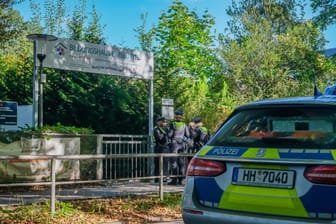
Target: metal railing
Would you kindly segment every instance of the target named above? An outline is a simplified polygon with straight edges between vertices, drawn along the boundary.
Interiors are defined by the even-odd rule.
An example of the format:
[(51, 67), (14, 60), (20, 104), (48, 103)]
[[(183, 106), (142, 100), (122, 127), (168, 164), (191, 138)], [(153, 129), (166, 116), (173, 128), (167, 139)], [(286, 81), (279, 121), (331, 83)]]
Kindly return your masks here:
[[(0, 156), (0, 161), (9, 161), (13, 160), (18, 161), (31, 161), (46, 160), (50, 161), (50, 181), (41, 182), (19, 183), (12, 183), (0, 184), (0, 187), (21, 186), (50, 185), (51, 189), (50, 202), (51, 214), (55, 214), (56, 196), (56, 185), (67, 184), (74, 184), (100, 182), (107, 182), (121, 180), (135, 180), (159, 178), (159, 194), (161, 201), (163, 198), (163, 182), (164, 178), (163, 171), (164, 170), (163, 163), (164, 159), (168, 159), (174, 157), (179, 157), (186, 160), (192, 156), (192, 154), (178, 154), (168, 153), (164, 154), (150, 153), (133, 153), (131, 154), (109, 154), (111, 153), (92, 155), (93, 154), (71, 155), (28, 155), (6, 156)], [(95, 160), (99, 161), (98, 164), (112, 164), (108, 167), (111, 169), (114, 163), (120, 164), (131, 169), (122, 175), (116, 175), (114, 174), (105, 176), (105, 178), (92, 180), (81, 180), (61, 181), (57, 181), (56, 176), (57, 173), (56, 168), (56, 161), (69, 161), (72, 160), (76, 160), (80, 161), (89, 160)], [(149, 170), (141, 171), (142, 167), (147, 167), (153, 163), (147, 161), (152, 161), (155, 157), (159, 158), (159, 166), (160, 176), (153, 176)], [(180, 175), (170, 175), (170, 177), (184, 177)], [(146, 161), (144, 166), (139, 166), (143, 161)], [(122, 162), (123, 160), (128, 162), (126, 164)], [(97, 168), (99, 174), (99, 165)]]
[[(153, 166), (152, 168), (153, 159), (148, 157), (134, 158), (127, 157), (125, 158), (114, 158), (103, 160), (103, 164), (99, 164), (101, 170), (102, 168), (102, 172), (96, 176), (102, 176), (103, 179), (109, 179), (132, 178), (137, 178), (149, 176), (152, 174)], [(102, 142), (97, 144), (103, 148), (98, 148), (97, 154), (112, 155), (118, 155), (139, 154), (152, 153), (149, 137), (145, 135), (104, 135), (98, 140)]]

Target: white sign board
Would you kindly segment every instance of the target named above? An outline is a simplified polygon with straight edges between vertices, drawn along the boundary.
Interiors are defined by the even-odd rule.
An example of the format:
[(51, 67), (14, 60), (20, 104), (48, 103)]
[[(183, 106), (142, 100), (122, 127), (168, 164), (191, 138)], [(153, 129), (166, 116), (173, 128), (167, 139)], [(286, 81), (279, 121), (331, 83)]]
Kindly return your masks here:
[(169, 106), (174, 106), (174, 100), (173, 99), (163, 98), (162, 99), (162, 105)]
[(162, 116), (166, 117), (167, 118), (172, 120), (173, 118), (174, 120), (174, 103), (173, 99), (162, 98)]
[[(153, 54), (148, 52), (114, 47), (116, 46), (101, 45), (65, 39), (58, 39), (55, 41), (47, 41), (46, 48), (46, 57), (43, 63), (44, 67), (59, 69), (85, 72), (103, 74), (123, 76), (144, 79), (153, 79)], [(39, 41), (37, 41), (37, 49), (39, 46)], [(42, 48), (42, 42), (40, 47)]]

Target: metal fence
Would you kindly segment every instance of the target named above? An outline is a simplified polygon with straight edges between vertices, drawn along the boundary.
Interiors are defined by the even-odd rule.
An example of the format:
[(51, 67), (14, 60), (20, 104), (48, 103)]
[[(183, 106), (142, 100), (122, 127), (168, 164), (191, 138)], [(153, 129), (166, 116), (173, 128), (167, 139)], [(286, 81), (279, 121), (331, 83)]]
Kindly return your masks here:
[[(129, 159), (133, 160), (142, 159), (148, 159), (158, 157), (160, 160), (160, 176), (143, 176), (146, 178), (159, 178), (159, 191), (160, 199), (163, 200), (163, 178), (164, 180), (163, 171), (163, 158), (179, 157), (183, 158), (190, 157), (190, 154), (158, 154), (148, 153), (146, 154), (131, 154), (109, 155), (69, 155), (65, 156), (55, 155), (44, 155), (46, 156), (38, 155), (40, 156), (34, 155), (6, 156), (0, 156), (0, 161), (8, 161), (13, 160), (17, 161), (22, 160), (22, 161), (49, 160), (50, 162), (50, 181), (40, 182), (14, 183), (0, 184), (0, 187), (28, 186), (41, 185), (50, 185), (51, 189), (51, 213), (54, 214), (55, 212), (56, 198), (56, 185), (66, 184), (81, 183), (91, 183), (95, 181), (89, 180), (83, 181), (79, 180), (71, 181), (57, 181), (56, 174), (56, 161), (83, 160), (112, 160)], [(110, 179), (108, 180), (98, 180), (94, 182), (100, 181), (99, 182), (111, 181)], [(120, 178), (123, 179), (139, 179), (134, 177), (135, 178)], [(119, 178), (113, 180), (121, 180)]]
[[(111, 179), (132, 178), (136, 178), (147, 177), (152, 175), (153, 165), (153, 158), (143, 157), (141, 158), (128, 157), (124, 158), (115, 158), (107, 159), (103, 160), (102, 168), (103, 172), (103, 179)], [(149, 137), (145, 135), (105, 135), (101, 137), (101, 142), (102, 150), (99, 150), (98, 154), (111, 155), (145, 154), (152, 152)]]
[[(148, 136), (136, 135), (137, 136), (127, 135), (95, 135), (90, 137), (94, 137), (96, 141), (86, 139), (88, 136), (81, 136), (81, 154), (71, 155), (43, 155), (39, 154), (31, 155), (0, 155), (0, 163), (15, 161), (21, 162), (38, 161), (47, 161), (48, 178), (42, 179), (45, 181), (33, 181), (9, 182), (0, 184), (0, 187), (33, 186), (38, 185), (45, 185), (50, 186), (51, 192), (51, 213), (55, 213), (56, 189), (56, 185), (80, 184), (93, 183), (111, 183), (117, 181), (128, 180), (148, 180), (159, 179), (159, 191), (160, 199), (163, 199), (163, 190), (164, 186), (163, 181), (165, 177), (164, 172), (165, 167), (164, 162), (174, 157), (180, 157), (187, 161), (192, 155), (190, 154), (171, 154), (173, 153), (160, 154), (152, 153), (151, 144), (149, 144)], [(61, 162), (63, 168), (72, 161), (80, 164), (80, 178), (74, 179), (66, 179), (62, 178), (58, 175), (59, 171), (59, 165)], [(159, 175), (154, 177), (154, 158), (159, 159)], [(183, 177), (168, 173), (167, 176), (172, 177)], [(83, 152), (90, 152), (90, 154), (83, 154)], [(89, 149), (82, 149), (82, 147), (88, 147)], [(95, 149), (90, 148), (95, 145)]]

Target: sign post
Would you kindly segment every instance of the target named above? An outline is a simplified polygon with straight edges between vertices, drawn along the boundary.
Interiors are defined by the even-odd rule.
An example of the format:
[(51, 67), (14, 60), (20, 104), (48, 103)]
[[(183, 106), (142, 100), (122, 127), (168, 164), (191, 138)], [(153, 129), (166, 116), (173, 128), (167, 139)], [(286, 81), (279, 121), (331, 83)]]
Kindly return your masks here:
[[(43, 63), (43, 67), (65, 70), (84, 72), (99, 74), (123, 76), (132, 78), (145, 79), (149, 80), (149, 124), (149, 136), (151, 139), (153, 127), (153, 88), (154, 62), (153, 53), (143, 51), (117, 47), (100, 44), (96, 44), (80, 41), (57, 38), (50, 35), (32, 34), (27, 36), (29, 39), (34, 40), (34, 93), (33, 98), (34, 102), (38, 102), (37, 96), (39, 91), (36, 79), (37, 75), (36, 61), (39, 60), (41, 68)], [(36, 126), (36, 120), (37, 116), (36, 112), (38, 109), (34, 103), (34, 126)], [(43, 49), (43, 54), (36, 51), (41, 48)], [(40, 80), (42, 80), (42, 69), (40, 69)], [(43, 105), (41, 100), (41, 106)], [(42, 84), (40, 88), (42, 89)]]
[(44, 66), (46, 67), (58, 69), (92, 73), (99, 74), (123, 76), (127, 77), (143, 79), (153, 79), (154, 68), (153, 67), (153, 53), (148, 52), (123, 48), (119, 48), (114, 46), (104, 45), (72, 40), (63, 39), (59, 38), (57, 41), (51, 42), (47, 42), (46, 49), (48, 56), (44, 61)]

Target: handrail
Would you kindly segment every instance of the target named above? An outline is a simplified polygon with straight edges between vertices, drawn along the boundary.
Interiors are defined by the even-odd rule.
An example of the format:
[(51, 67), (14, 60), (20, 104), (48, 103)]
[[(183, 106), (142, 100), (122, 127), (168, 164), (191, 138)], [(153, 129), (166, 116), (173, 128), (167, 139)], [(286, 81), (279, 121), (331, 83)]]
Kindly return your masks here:
[[(51, 181), (42, 182), (36, 183), (20, 183), (4, 184), (0, 184), (0, 187), (17, 186), (51, 185), (51, 199), (50, 204), (51, 210), (51, 214), (55, 214), (56, 196), (56, 185), (74, 183), (88, 183), (97, 182), (97, 180), (83, 181), (78, 180), (74, 181), (63, 181), (57, 182), (56, 177), (55, 164), (56, 160), (83, 160), (106, 159), (134, 158), (150, 158), (159, 157), (159, 191), (160, 199), (163, 200), (163, 178), (164, 180), (163, 171), (163, 158), (178, 157), (182, 157), (186, 158), (191, 157), (195, 154), (185, 153), (143, 153), (139, 154), (92, 154), (70, 155), (0, 155), (0, 161), (5, 161), (18, 160), (22, 161), (33, 160), (51, 160)], [(130, 179), (144, 179), (144, 178), (127, 178)], [(98, 182), (104, 182), (104, 180), (98, 180)], [(145, 177), (146, 179), (154, 177)]]

